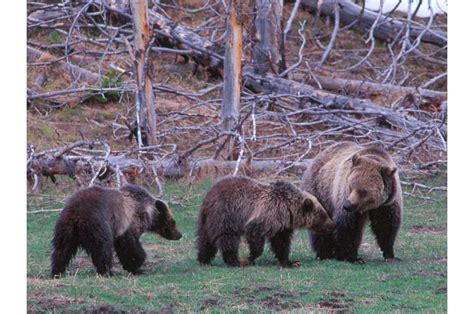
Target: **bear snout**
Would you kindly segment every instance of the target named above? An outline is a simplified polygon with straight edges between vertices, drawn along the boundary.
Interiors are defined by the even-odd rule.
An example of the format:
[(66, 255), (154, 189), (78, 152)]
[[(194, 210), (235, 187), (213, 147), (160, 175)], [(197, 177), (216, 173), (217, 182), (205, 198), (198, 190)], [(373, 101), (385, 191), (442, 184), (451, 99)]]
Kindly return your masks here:
[(182, 238), (182, 234), (180, 232), (176, 232), (174, 236), (173, 240), (180, 240)]
[(181, 239), (182, 235), (178, 230), (175, 230), (165, 229), (158, 232), (158, 234), (162, 236), (164, 238), (168, 240), (177, 240)]
[(342, 206), (345, 211), (351, 212), (355, 210), (356, 206), (356, 205), (347, 200), (346, 200), (343, 205), (344, 206)]
[(173, 231), (168, 234), (168, 237), (164, 237), (167, 238), (169, 240), (180, 240), (182, 238), (182, 234), (178, 231)]

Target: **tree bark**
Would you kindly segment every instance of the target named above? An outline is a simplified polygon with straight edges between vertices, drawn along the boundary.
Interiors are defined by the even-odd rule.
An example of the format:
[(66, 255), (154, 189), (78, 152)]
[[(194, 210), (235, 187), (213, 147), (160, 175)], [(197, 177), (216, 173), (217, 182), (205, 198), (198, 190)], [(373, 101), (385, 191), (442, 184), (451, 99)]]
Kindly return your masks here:
[[(341, 0), (339, 3), (339, 8), (340, 20), (342, 24), (347, 25), (352, 24), (352, 29), (365, 33), (370, 30), (378, 15), (377, 13), (367, 9), (363, 10), (361, 6), (347, 0)], [(396, 39), (399, 33), (408, 26), (404, 23), (391, 17), (383, 15), (380, 19), (374, 30), (374, 36), (379, 39), (385, 41), (390, 42)], [(410, 37), (413, 40), (422, 34), (420, 41), (442, 47), (447, 46), (447, 35), (445, 32), (428, 30), (416, 25), (411, 25)], [(308, 10), (314, 12), (319, 10), (324, 15), (330, 16), (334, 18), (335, 14), (334, 7), (334, 0), (302, 0), (302, 6)]]
[[(147, 0), (137, 0), (131, 2), (131, 7), (133, 19), (134, 33), (134, 53), (136, 73), (137, 87), (136, 103), (137, 109), (137, 121), (139, 126), (137, 138), (140, 146), (144, 145), (156, 145), (156, 118), (154, 102), (153, 86), (151, 78), (151, 64), (147, 57), (147, 51), (150, 45), (153, 35), (148, 22), (148, 4)], [(145, 131), (146, 137), (139, 133)], [(146, 139), (146, 143), (142, 143), (142, 139)]]
[(255, 0), (254, 11), (255, 18), (254, 21), (254, 32), (253, 36), (254, 46), (252, 52), (252, 61), (257, 73), (262, 75), (269, 72), (276, 74), (280, 73), (284, 68), (283, 60), (280, 51), (282, 47), (282, 29), (281, 25), (283, 6), (283, 0)]
[[(221, 115), (222, 131), (232, 131), (238, 122), (240, 106), (241, 82), (242, 53), (243, 49), (242, 42), (242, 21), (240, 0), (231, 0), (229, 7), (229, 12), (226, 27), (226, 42), (224, 68), (224, 76), (223, 99), (222, 110)], [(231, 154), (233, 138), (227, 138), (227, 155)]]

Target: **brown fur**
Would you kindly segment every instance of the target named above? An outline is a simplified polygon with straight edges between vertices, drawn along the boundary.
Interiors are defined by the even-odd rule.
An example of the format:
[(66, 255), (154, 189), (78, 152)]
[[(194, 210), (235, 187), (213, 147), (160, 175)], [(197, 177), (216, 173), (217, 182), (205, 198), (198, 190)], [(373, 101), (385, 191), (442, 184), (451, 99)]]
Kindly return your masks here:
[(308, 193), (302, 191), (289, 182), (281, 181), (264, 184), (246, 177), (226, 177), (217, 182), (206, 195), (202, 205), (197, 224), (197, 234), (198, 260), (203, 264), (209, 264), (214, 257), (218, 249), (222, 252), (224, 260), (229, 266), (239, 266), (238, 251), (241, 236), (245, 234), (250, 250), (249, 264), (253, 264), (255, 259), (263, 253), (265, 239), (269, 239), (274, 253), (282, 266), (291, 266), (292, 264), (289, 260), (289, 252), (292, 233), (294, 228), (308, 228), (322, 233), (333, 231), (334, 223), (329, 219), (325, 211), (316, 198)]
[(117, 189), (110, 189), (99, 187), (90, 187), (77, 192), (68, 199), (55, 227), (51, 260), (52, 276), (58, 276), (64, 272), (71, 259), (76, 253), (78, 248), (82, 247), (90, 255), (98, 273), (102, 275), (111, 275), (113, 249), (115, 250), (124, 269), (136, 274), (147, 256), (139, 241), (140, 236), (145, 232), (154, 232), (170, 240), (178, 240), (182, 236), (176, 228), (176, 224), (173, 216), (166, 203), (153, 197), (141, 187), (133, 185), (127, 185)]
[(372, 229), (385, 258), (389, 259), (394, 258), (393, 245), (402, 220), (403, 203), (401, 186), (395, 163), (390, 156), (384, 149), (372, 146), (366, 147), (350, 142), (342, 142), (329, 147), (320, 153), (313, 161), (310, 167), (305, 171), (302, 182), (302, 189), (311, 193), (317, 197), (337, 226), (334, 235), (322, 235), (315, 232), (310, 232), (312, 246), (320, 258), (335, 258), (354, 262), (362, 261), (358, 256), (358, 249), (360, 245), (365, 225), (370, 219)]

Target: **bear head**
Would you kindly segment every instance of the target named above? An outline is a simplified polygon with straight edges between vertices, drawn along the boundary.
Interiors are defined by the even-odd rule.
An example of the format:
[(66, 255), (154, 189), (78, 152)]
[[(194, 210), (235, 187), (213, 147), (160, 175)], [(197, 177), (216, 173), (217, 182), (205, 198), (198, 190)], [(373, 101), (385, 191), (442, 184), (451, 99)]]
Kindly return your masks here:
[(302, 191), (302, 195), (303, 197), (298, 209), (299, 215), (298, 213), (299, 226), (297, 227), (306, 228), (317, 232), (320, 234), (327, 234), (331, 233), (335, 230), (336, 226), (332, 219), (328, 215), (326, 211), (317, 198), (308, 192)]
[(182, 235), (177, 228), (175, 219), (171, 211), (168, 206), (164, 201), (160, 200), (156, 200), (155, 203), (156, 210), (153, 219), (150, 230), (151, 232), (155, 232), (157, 233), (166, 239), (171, 240), (179, 240), (182, 236)]
[(393, 198), (395, 193), (395, 174), (397, 169), (393, 164), (389, 164), (385, 161), (374, 156), (361, 156), (357, 153), (350, 158), (351, 167), (346, 184), (346, 192), (344, 201), (342, 205), (342, 209), (349, 212), (353, 212), (362, 213), (379, 207), (385, 204), (389, 204)]
[(298, 188), (291, 183), (284, 181), (278, 181), (272, 184), (273, 193), (281, 196), (285, 200), (278, 203), (283, 204), (288, 207), (291, 214), (291, 217), (293, 228), (305, 228), (317, 231), (317, 232), (322, 234), (331, 233), (336, 227), (333, 221), (329, 217), (326, 211), (316, 197), (309, 193)]

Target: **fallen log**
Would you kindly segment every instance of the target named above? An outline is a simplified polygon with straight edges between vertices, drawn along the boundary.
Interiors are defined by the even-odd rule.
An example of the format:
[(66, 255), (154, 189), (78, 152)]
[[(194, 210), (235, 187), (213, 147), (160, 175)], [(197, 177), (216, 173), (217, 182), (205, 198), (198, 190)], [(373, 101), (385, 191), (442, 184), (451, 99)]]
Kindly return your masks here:
[(254, 89), (263, 89), (266, 93), (283, 94), (311, 98), (328, 109), (345, 109), (362, 111), (368, 114), (379, 116), (391, 125), (402, 130), (408, 129), (416, 129), (424, 124), (412, 117), (403, 115), (395, 111), (386, 108), (367, 99), (352, 98), (347, 96), (339, 95), (316, 89), (309, 85), (282, 78), (280, 78), (270, 75), (262, 76), (252, 73), (252, 69), (244, 70), (245, 79), (245, 83)]
[[(340, 22), (345, 25), (351, 25), (351, 28), (357, 31), (365, 33), (369, 31), (378, 17), (379, 13), (364, 9), (360, 6), (348, 0), (341, 0), (339, 3), (339, 8)], [(375, 37), (386, 42), (390, 42), (399, 37), (399, 33), (406, 30), (407, 24), (401, 21), (388, 16), (382, 15), (374, 29), (373, 33)], [(410, 39), (414, 40), (419, 37), (422, 42), (428, 43), (440, 47), (447, 47), (447, 36), (446, 32), (438, 31), (427, 29), (417, 25), (410, 25)], [(335, 18), (334, 4), (334, 0), (302, 0), (301, 4), (304, 9), (313, 12), (319, 11), (324, 15)]]
[[(174, 158), (145, 162), (139, 159), (133, 158), (124, 153), (106, 157), (86, 155), (77, 156), (75, 152), (65, 153), (65, 151), (72, 151), (72, 147), (87, 145), (92, 142), (79, 141), (63, 149), (53, 149), (30, 156), (27, 165), (27, 177), (30, 191), (38, 191), (43, 185), (42, 177), (51, 178), (52, 182), (56, 184), (56, 176), (65, 176), (75, 179), (79, 186), (85, 186), (95, 184), (116, 185), (120, 186), (129, 182), (141, 182), (150, 184), (155, 180), (154, 175), (162, 178), (177, 179), (188, 176), (201, 179), (205, 178), (222, 176), (232, 174), (236, 168), (242, 173), (248, 175), (255, 175), (270, 171), (274, 173), (281, 168), (288, 173), (302, 174), (311, 161), (306, 159), (297, 161), (285, 160), (258, 160), (244, 159), (240, 161), (233, 161), (217, 160), (212, 158), (197, 160), (190, 159), (180, 163)], [(93, 180), (97, 177), (98, 181)]]
[[(322, 89), (335, 92), (342, 92), (350, 94), (355, 94), (371, 96), (384, 95), (389, 96), (393, 94), (399, 97), (410, 95), (418, 95), (439, 102), (445, 101), (447, 98), (447, 93), (445, 92), (431, 90), (422, 88), (401, 86), (389, 84), (378, 83), (367, 81), (346, 79), (315, 75), (312, 73), (313, 76)], [(301, 80), (295, 77), (297, 82)]]

